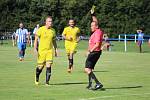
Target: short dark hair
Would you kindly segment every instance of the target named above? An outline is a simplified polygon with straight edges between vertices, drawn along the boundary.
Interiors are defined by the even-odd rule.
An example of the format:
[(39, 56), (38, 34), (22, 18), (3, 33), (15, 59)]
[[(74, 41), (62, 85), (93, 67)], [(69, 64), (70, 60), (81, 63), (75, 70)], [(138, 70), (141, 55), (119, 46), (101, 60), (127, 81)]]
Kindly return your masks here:
[(141, 30), (143, 32), (144, 31), (144, 27), (140, 26), (142, 27), (137, 27), (137, 30)]
[(73, 20), (76, 25), (76, 20), (72, 18), (70, 18), (68, 22), (71, 20)]

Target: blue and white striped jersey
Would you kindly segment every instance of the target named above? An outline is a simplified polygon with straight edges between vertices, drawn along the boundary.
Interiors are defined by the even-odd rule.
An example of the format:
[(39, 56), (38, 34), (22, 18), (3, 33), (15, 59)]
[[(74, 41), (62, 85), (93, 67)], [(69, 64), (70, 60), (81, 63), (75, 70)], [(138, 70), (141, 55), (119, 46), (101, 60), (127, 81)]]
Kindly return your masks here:
[(26, 39), (28, 34), (28, 30), (24, 28), (22, 29), (20, 28), (16, 30), (16, 36), (18, 36), (17, 42), (20, 43), (26, 43), (28, 41)]

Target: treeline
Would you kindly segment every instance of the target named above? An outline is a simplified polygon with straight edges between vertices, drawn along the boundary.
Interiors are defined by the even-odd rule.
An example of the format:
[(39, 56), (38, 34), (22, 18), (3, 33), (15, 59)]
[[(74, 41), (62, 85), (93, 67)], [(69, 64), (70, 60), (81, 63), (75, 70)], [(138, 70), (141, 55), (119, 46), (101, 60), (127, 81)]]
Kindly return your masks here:
[(73, 18), (76, 20), (78, 28), (79, 26), (83, 34), (89, 34), (90, 32), (90, 23), (91, 19), (90, 12), (89, 12), (93, 4), (94, 5), (96, 6), (96, 15), (99, 20), (100, 24), (100, 27), (107, 33), (111, 36), (114, 36), (121, 33), (136, 33), (136, 29), (140, 27), (143, 27), (146, 34), (150, 33), (150, 0), (0, 0), (0, 30), (10, 29), (14, 29), (15, 30), (18, 26), (19, 22), (23, 22), (27, 28), (32, 29), (34, 28), (36, 24), (38, 24), (42, 25), (44, 21), (44, 19), (47, 15), (51, 15), (53, 18), (54, 22), (54, 26), (57, 31), (58, 34), (61, 34), (63, 29), (67, 24), (68, 23), (68, 19)]

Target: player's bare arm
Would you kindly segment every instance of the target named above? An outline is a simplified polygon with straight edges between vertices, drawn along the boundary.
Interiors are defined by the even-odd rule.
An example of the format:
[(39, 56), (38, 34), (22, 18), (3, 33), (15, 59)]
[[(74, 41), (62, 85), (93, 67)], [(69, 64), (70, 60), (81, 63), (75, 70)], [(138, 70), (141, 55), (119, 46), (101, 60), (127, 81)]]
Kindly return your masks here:
[(57, 46), (56, 39), (53, 39), (53, 43), (55, 54), (56, 58), (58, 55), (58, 51)]
[(78, 33), (77, 36), (77, 44), (80, 40), (80, 33)]
[(98, 18), (97, 20), (96, 16), (92, 15), (92, 21), (98, 23)]
[(66, 37), (66, 35), (62, 34), (64, 35), (62, 35), (65, 40), (72, 41), (72, 37)]
[(30, 32), (28, 32), (27, 37), (27, 43), (30, 44)]
[(19, 40), (18, 39), (18, 36), (16, 34), (15, 41)]
[(35, 35), (34, 46), (34, 52), (37, 56), (37, 47), (38, 41), (38, 37), (39, 36)]
[(98, 20), (95, 15), (95, 9), (94, 11), (95, 7), (94, 5), (90, 11), (92, 16), (92, 21), (98, 23)]

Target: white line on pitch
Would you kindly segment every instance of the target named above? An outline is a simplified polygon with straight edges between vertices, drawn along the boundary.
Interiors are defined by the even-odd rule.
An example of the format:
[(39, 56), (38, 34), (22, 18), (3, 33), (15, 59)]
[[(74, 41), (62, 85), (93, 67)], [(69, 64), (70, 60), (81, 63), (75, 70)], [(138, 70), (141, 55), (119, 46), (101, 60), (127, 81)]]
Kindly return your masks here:
[(111, 98), (117, 97), (130, 96), (139, 96), (143, 95), (141, 96), (146, 95), (150, 95), (150, 93), (142, 93), (144, 94), (140, 93), (142, 94), (131, 94), (119, 95), (114, 95), (106, 96), (96, 97), (84, 99), (78, 99), (81, 100), (93, 100), (98, 99)]

